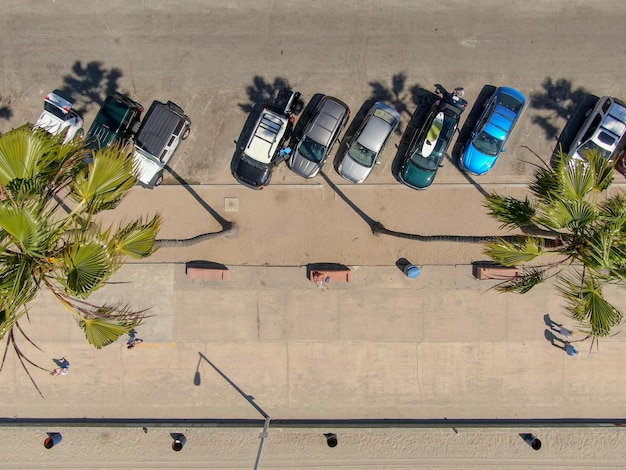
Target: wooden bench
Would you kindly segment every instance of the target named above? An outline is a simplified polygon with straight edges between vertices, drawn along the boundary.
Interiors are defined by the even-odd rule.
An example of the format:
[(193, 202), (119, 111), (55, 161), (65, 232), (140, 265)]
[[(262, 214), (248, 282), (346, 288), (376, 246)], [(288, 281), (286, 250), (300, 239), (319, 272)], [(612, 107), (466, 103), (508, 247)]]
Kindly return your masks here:
[(188, 279), (193, 280), (230, 281), (230, 272), (226, 266), (214, 264), (215, 263), (190, 263), (192, 262), (186, 264), (186, 274)]
[(313, 280), (315, 273), (321, 273), (325, 278), (330, 278), (329, 284), (336, 283), (347, 283), (351, 282), (351, 270), (347, 268), (345, 269), (339, 269), (327, 270), (321, 269), (311, 270), (309, 274), (309, 279), (314, 283), (316, 282)]
[(474, 275), (477, 279), (482, 280), (487, 280), (491, 279), (500, 280), (504, 280), (509, 279), (520, 276), (522, 272), (522, 269), (514, 267), (497, 266), (489, 265), (483, 266), (475, 266), (475, 271)]

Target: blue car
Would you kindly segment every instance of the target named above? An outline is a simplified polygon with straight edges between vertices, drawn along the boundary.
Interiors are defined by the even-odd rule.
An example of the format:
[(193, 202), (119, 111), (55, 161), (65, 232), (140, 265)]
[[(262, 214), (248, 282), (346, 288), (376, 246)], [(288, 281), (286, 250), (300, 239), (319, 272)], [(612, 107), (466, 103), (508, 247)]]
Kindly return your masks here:
[(500, 87), (494, 93), (487, 103), (472, 133), (469, 141), (462, 150), (459, 161), (460, 168), (468, 173), (475, 175), (482, 175), (491, 170), (501, 152), (507, 151), (504, 147), (515, 125), (522, 113), (526, 103), (526, 97), (518, 90), (507, 87)]

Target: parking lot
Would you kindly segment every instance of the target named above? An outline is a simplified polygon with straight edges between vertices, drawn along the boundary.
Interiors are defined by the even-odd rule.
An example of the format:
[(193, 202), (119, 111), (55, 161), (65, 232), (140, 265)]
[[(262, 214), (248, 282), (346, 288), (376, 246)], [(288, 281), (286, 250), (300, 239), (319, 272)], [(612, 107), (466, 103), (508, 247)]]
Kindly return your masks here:
[[(559, 142), (575, 132), (567, 120), (579, 118), (588, 93), (626, 98), (626, 86), (621, 79), (625, 52), (608, 46), (623, 35), (626, 5), (617, 1), (522, 2), (505, 6), (498, 1), (415, 2), (408, 0), (349, 2), (233, 1), (92, 2), (77, 9), (75, 2), (9, 1), (0, 6), (3, 55), (0, 86), (0, 133), (38, 118), (45, 94), (57, 88), (72, 94), (88, 128), (111, 87), (128, 94), (147, 109), (153, 100), (173, 100), (192, 119), (191, 134), (172, 161), (163, 185), (153, 190), (136, 187), (112, 217), (160, 210), (166, 217), (160, 239), (182, 239), (220, 230), (220, 217), (237, 224), (237, 234), (181, 248), (163, 247), (143, 264), (131, 264), (120, 273), (118, 291), (102, 291), (102, 299), (123, 293), (156, 315), (143, 326), (144, 343), (129, 357), (125, 349), (92, 350), (61, 308), (48, 305), (45, 296), (33, 309), (51, 314), (31, 330), (45, 352), (33, 352), (40, 361), (56, 354), (72, 355), (72, 373), (67, 377), (38, 376), (48, 398), (45, 402), (32, 390), (16, 361), (10, 359), (0, 384), (7, 401), (4, 416), (195, 416), (248, 417), (255, 411), (207, 368), (202, 388), (191, 383), (200, 350), (273, 417), (474, 417), (620, 417), (626, 410), (620, 369), (626, 349), (620, 335), (607, 341), (598, 352), (575, 363), (544, 341), (544, 310), (563, 315), (557, 295), (547, 287), (534, 297), (512, 298), (496, 294), (470, 277), (470, 263), (485, 258), (478, 243), (417, 242), (408, 238), (372, 235), (373, 221), (401, 234), (482, 236), (499, 233), (499, 224), (487, 217), (481, 202), (488, 191), (521, 196), (540, 156), (548, 159)], [(320, 93), (336, 96), (350, 106), (352, 114), (341, 140), (351, 135), (370, 103), (380, 100), (393, 105), (403, 117), (398, 131), (364, 185), (352, 185), (341, 178), (332, 166), (334, 153), (316, 178), (304, 180), (281, 164), (267, 189), (255, 192), (238, 184), (229, 172), (232, 158), (254, 110), (286, 81), (308, 100)], [(432, 187), (422, 193), (402, 186), (396, 179), (398, 164), (436, 83), (464, 87), (469, 104), (450, 155)], [(492, 88), (506, 84), (524, 92), (530, 103), (494, 169), (480, 178), (462, 174), (453, 160)], [(440, 456), (434, 443), (429, 454), (392, 453), (381, 439), (370, 456), (356, 449), (328, 461), (336, 468), (348, 468), (357, 454), (372, 468), (430, 465)], [(315, 262), (339, 262), (354, 267), (354, 283), (322, 293), (305, 279), (302, 266)], [(184, 279), (183, 263), (196, 258), (224, 263), (233, 269), (233, 284), (207, 288)], [(268, 450), (274, 467), (289, 465), (290, 458), (316, 469), (310, 446), (296, 437)], [(620, 468), (622, 438), (596, 440), (595, 434), (589, 446), (605, 445), (604, 468)], [(419, 283), (411, 284), (394, 265), (400, 257), (425, 266)], [(145, 466), (170, 464), (133, 440), (119, 444), (130, 457), (140, 447)], [(584, 449), (570, 448), (566, 437), (558, 449), (569, 452), (568, 467), (590, 454)], [(495, 434), (474, 437), (509, 449), (519, 442)], [(512, 468), (529, 466), (515, 451), (502, 454)], [(450, 445), (451, 458), (479, 459), (484, 457)], [(212, 460), (208, 453), (193, 454), (191, 465)], [(552, 451), (544, 456), (554, 465), (564, 454)], [(127, 462), (111, 459), (105, 465), (123, 467)], [(99, 448), (90, 458), (106, 458)], [(234, 443), (223, 435), (224, 449)], [(231, 456), (219, 454), (224, 467)]]

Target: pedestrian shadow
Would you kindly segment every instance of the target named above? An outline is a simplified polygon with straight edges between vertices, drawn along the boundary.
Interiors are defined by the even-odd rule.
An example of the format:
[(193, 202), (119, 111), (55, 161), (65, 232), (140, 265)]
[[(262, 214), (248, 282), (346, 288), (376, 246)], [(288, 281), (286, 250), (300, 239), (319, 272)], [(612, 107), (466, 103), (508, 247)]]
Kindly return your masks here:
[(565, 351), (568, 343), (567, 341), (555, 335), (550, 329), (545, 329), (544, 334), (545, 338), (551, 343), (551, 345), (559, 349), (561, 349)]
[(214, 209), (176, 172), (167, 165), (166, 169), (178, 182), (218, 223), (221, 227), (221, 230), (217, 232), (210, 232), (201, 234), (185, 239), (157, 239), (154, 246), (180, 247), (189, 246), (214, 238), (221, 236), (226, 236), (229, 238), (233, 238), (237, 236), (238, 228), (236, 224), (225, 219)]
[(202, 353), (198, 351), (199, 357), (198, 363), (194, 377), (193, 382), (195, 386), (201, 386), (201, 381), (200, 366), (202, 362), (206, 362), (208, 364), (238, 393), (256, 410), (266, 419), (270, 417), (255, 401), (254, 397), (246, 393), (225, 374), (209, 359)]
[(123, 75), (122, 71), (117, 68), (106, 69), (101, 61), (91, 61), (84, 65), (80, 60), (75, 62), (72, 68), (72, 73), (64, 76), (64, 84), (60, 91), (74, 102), (73, 109), (81, 115), (93, 108), (99, 108), (104, 102), (103, 96), (105, 97), (111, 92), (118, 89), (119, 86), (118, 81)]

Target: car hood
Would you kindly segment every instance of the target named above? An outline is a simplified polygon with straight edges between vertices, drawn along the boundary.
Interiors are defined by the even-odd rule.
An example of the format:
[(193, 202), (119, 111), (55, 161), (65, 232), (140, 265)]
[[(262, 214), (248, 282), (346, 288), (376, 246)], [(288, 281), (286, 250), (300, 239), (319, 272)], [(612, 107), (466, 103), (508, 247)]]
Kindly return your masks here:
[(145, 185), (151, 185), (154, 181), (159, 173), (163, 170), (164, 166), (150, 155), (136, 148), (133, 157), (133, 161), (137, 174), (138, 181)]
[(469, 172), (477, 175), (481, 175), (488, 172), (494, 166), (497, 157), (489, 156), (478, 150), (471, 142), (465, 149), (461, 162), (463, 167)]
[(235, 178), (243, 184), (254, 189), (261, 189), (268, 184), (271, 176), (271, 169), (269, 166), (261, 168), (254, 165), (246, 161), (244, 156), (237, 163), (234, 172)]
[(431, 185), (436, 175), (437, 171), (427, 170), (419, 167), (408, 161), (403, 166), (401, 170), (400, 177), (401, 179), (406, 185), (416, 189), (424, 189)]
[(340, 175), (346, 179), (352, 182), (356, 183), (360, 183), (364, 181), (370, 173), (372, 169), (371, 167), (366, 167), (356, 162), (346, 153), (341, 164)]
[(290, 168), (297, 174), (305, 178), (311, 178), (317, 175), (321, 167), (322, 166), (318, 163), (313, 162), (307, 159), (301, 154), (296, 150), (290, 160), (289, 163)]

